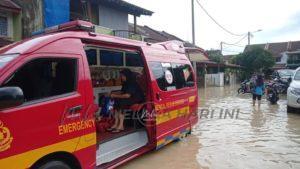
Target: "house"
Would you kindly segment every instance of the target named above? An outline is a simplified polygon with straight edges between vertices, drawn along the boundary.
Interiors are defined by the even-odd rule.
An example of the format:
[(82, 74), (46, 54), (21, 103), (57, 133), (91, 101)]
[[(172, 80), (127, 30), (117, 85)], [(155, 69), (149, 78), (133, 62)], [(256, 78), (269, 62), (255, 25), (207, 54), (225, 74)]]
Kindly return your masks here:
[(237, 55), (224, 55), (223, 58), (223, 62), (226, 64), (230, 64), (233, 57)]
[(150, 16), (154, 13), (152, 11), (145, 9), (129, 3), (122, 0), (61, 0), (57, 1), (51, 0), (11, 0), (11, 2), (21, 7), (22, 11), (22, 23), (24, 24), (19, 27), (22, 28), (22, 38), (26, 38), (31, 36), (39, 31), (52, 26), (79, 19), (89, 21), (97, 25), (97, 29), (99, 33), (103, 33), (128, 38), (134, 37), (135, 33), (129, 31), (128, 15), (132, 15), (134, 19), (134, 25), (137, 25), (137, 17), (142, 15), (146, 15)]
[(12, 1), (10, 0), (1, 0), (0, 3), (0, 47), (4, 46), (12, 42), (12, 41), (16, 41), (21, 39), (21, 31), (22, 33), (21, 24), (21, 10), (20, 6), (19, 6)]
[(166, 41), (175, 40), (183, 42), (185, 41), (183, 40), (178, 37), (168, 33), (164, 31), (159, 31), (154, 29), (150, 27), (145, 25), (145, 26), (138, 25), (137, 24), (136, 29), (134, 28), (134, 24), (129, 24), (129, 31), (133, 32), (134, 30), (135, 29), (136, 33), (141, 35), (143, 37), (143, 41), (151, 43), (155, 43), (162, 42)]
[(264, 49), (268, 51), (272, 54), (275, 59), (276, 63), (273, 69), (277, 69), (292, 68), (292, 69), (296, 68), (300, 66), (300, 41), (290, 41), (288, 42), (278, 42), (274, 43), (258, 44), (248, 45), (246, 46), (244, 51), (250, 50), (251, 48), (255, 47), (259, 47)]

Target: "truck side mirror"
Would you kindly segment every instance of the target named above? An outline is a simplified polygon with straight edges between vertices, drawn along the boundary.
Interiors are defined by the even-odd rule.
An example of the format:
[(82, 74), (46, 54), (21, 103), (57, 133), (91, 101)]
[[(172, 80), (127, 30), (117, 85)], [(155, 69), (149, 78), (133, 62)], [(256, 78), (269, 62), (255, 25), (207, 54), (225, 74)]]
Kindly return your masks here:
[(24, 95), (22, 89), (18, 87), (4, 87), (0, 88), (0, 110), (4, 109), (18, 106), (23, 104), (24, 102)]

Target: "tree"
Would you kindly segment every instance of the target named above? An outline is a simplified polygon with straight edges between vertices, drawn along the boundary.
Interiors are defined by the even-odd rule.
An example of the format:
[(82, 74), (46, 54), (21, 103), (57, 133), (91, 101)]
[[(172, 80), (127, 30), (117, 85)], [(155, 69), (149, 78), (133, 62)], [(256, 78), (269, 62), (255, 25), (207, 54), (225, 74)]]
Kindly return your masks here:
[(270, 52), (263, 49), (259, 47), (254, 47), (249, 50), (236, 56), (234, 59), (236, 63), (244, 67), (245, 69), (246, 76), (249, 77), (252, 73), (257, 72), (266, 72), (271, 68), (273, 67), (275, 63), (275, 59), (274, 58)]
[(214, 61), (212, 62), (222, 63), (223, 61), (223, 56), (220, 50), (208, 50), (205, 52), (207, 52), (209, 60)]

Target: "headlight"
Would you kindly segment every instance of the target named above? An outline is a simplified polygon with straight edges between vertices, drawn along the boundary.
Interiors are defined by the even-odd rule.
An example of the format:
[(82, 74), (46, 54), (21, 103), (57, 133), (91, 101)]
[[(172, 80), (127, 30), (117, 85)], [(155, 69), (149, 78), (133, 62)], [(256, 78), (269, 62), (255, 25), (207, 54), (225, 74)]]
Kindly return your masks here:
[(290, 87), (290, 92), (295, 95), (300, 95), (300, 89), (298, 88)]

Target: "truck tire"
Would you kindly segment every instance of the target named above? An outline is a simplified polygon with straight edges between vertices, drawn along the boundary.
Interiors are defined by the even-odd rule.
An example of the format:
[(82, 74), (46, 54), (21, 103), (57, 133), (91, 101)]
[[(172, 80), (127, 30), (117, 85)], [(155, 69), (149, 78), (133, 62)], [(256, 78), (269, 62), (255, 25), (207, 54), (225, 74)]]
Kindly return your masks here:
[(288, 106), (287, 107), (287, 113), (294, 113), (295, 112), (295, 108)]
[(39, 169), (70, 169), (72, 168), (65, 163), (61, 161), (52, 161), (48, 162), (36, 168)]

